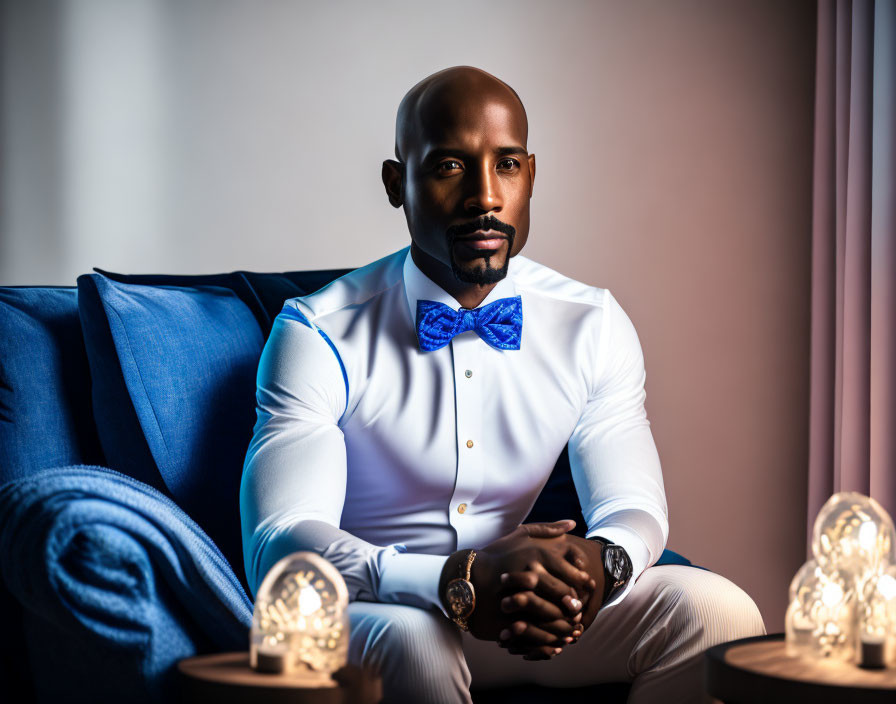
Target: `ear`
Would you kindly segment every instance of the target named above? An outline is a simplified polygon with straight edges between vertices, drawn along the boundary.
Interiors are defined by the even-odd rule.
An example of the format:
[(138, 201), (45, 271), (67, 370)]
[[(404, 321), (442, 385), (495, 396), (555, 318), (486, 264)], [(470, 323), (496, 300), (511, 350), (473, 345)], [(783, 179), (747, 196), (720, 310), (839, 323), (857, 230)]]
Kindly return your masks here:
[(534, 154), (528, 154), (528, 161), (530, 176), (530, 191), (529, 196), (531, 199), (533, 193), (535, 176), (536, 172), (536, 162)]
[(383, 162), (382, 167), (382, 179), (390, 204), (397, 209), (403, 205), (403, 189), (404, 173), (405, 167), (403, 163), (395, 160), (388, 159)]

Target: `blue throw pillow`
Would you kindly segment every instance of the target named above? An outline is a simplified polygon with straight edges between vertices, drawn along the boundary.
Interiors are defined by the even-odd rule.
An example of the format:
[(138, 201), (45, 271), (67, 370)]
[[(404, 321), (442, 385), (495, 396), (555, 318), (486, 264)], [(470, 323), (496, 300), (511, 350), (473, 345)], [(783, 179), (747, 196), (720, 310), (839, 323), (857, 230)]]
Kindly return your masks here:
[(265, 339), (254, 315), (231, 289), (217, 286), (173, 287), (120, 283), (95, 273), (78, 278), (80, 311), (93, 383), (94, 414), (108, 465), (170, 494), (208, 533), (237, 570), (242, 563), (238, 496), (242, 465), (254, 425), (256, 369)]
[(0, 483), (28, 475), (40, 469), (75, 463), (102, 463), (103, 459), (91, 412), (89, 371), (78, 316), (77, 290), (73, 287), (0, 287)]
[(229, 288), (246, 304), (256, 318), (266, 338), (276, 317), (287, 299), (312, 293), (352, 269), (319, 270), (276, 273), (241, 271), (206, 275), (122, 274), (94, 268), (95, 271), (110, 279), (124, 283), (134, 283), (146, 285), (193, 286), (213, 285)]

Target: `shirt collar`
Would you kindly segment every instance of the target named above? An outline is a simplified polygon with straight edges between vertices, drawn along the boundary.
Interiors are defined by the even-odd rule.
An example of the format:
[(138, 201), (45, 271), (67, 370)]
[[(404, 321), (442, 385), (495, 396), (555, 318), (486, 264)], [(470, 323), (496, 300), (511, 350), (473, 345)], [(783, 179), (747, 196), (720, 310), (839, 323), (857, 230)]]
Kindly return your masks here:
[[(403, 267), (403, 277), (406, 297), (412, 322), (416, 320), (417, 300), (428, 300), (443, 303), (455, 311), (460, 309), (461, 305), (458, 301), (422, 272), (416, 265), (408, 248)], [(516, 296), (516, 290), (513, 278), (515, 267), (515, 259), (511, 257), (507, 276), (497, 283), (480, 305), (481, 307), (500, 299)]]

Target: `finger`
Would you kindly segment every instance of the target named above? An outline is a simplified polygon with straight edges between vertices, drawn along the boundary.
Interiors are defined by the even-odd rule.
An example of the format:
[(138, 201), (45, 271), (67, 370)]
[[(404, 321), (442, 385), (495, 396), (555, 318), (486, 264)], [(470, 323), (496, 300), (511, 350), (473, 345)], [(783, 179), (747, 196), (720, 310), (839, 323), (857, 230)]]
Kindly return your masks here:
[(539, 583), (539, 576), (533, 571), (527, 569), (522, 571), (506, 572), (500, 575), (501, 587), (498, 593), (505, 595), (520, 591), (534, 591)]
[(555, 604), (530, 591), (513, 593), (501, 599), (500, 608), (502, 612), (510, 614), (525, 614), (527, 619), (535, 622), (544, 621), (566, 620), (567, 614)]
[(548, 646), (552, 648), (561, 647), (572, 641), (573, 637), (569, 635), (558, 636), (544, 628), (545, 624), (536, 625), (522, 621), (516, 621), (501, 632), (498, 639), (498, 644), (511, 650), (519, 650), (520, 654), (542, 646)]
[(557, 537), (566, 533), (573, 529), (576, 525), (574, 520), (570, 519), (565, 519), (560, 521), (523, 524), (521, 526), (528, 534), (531, 538), (550, 538)]
[(558, 641), (558, 645), (565, 643), (569, 643), (576, 637), (575, 634), (582, 627), (577, 623), (572, 623), (566, 619), (558, 619), (558, 620), (546, 622), (539, 622), (533, 625), (551, 635)]
[(564, 609), (568, 614), (573, 615), (581, 611), (583, 604), (578, 598), (574, 589), (545, 570), (540, 563), (533, 563), (528, 570), (501, 574), (501, 587), (500, 594), (509, 594), (522, 591), (530, 591)]
[[(515, 621), (501, 632), (497, 640), (498, 644), (503, 647), (523, 645), (546, 644), (558, 647), (568, 644), (581, 636), (582, 628), (581, 624), (572, 624), (565, 620), (555, 620), (557, 621), (532, 623), (525, 621)], [(534, 639), (531, 634), (545, 634), (542, 636)]]
[(554, 635), (535, 625), (515, 622), (511, 627), (502, 631), (501, 636), (505, 636), (512, 632), (509, 638), (499, 639), (499, 643), (513, 654), (531, 654), (539, 651), (546, 655), (553, 651), (556, 655), (563, 646), (568, 644), (572, 641), (571, 637), (558, 638)]
[(562, 648), (556, 648), (542, 647), (523, 655), (523, 660), (549, 660), (562, 652)]
[(586, 593), (592, 592), (596, 587), (596, 583), (588, 573), (576, 567), (565, 559), (555, 554), (546, 551), (542, 557), (543, 566), (553, 575), (574, 589), (581, 596)]
[(508, 648), (509, 653), (517, 655), (522, 655), (524, 660), (548, 660), (559, 653), (560, 649), (549, 646), (542, 646), (538, 648), (530, 649), (521, 646), (519, 647)]
[(566, 560), (579, 569), (584, 571), (587, 564), (587, 557), (584, 551), (576, 544), (570, 543), (564, 556)]

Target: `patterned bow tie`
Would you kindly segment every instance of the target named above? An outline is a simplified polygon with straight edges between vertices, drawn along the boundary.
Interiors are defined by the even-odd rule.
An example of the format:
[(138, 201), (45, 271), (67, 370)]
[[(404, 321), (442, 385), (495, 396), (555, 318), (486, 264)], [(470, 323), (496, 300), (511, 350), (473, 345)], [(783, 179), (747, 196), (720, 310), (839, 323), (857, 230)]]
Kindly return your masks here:
[(454, 336), (473, 329), (488, 345), (500, 350), (520, 350), (522, 321), (522, 308), (520, 295), (510, 298), (500, 299), (483, 307), (471, 310), (463, 309), (456, 311), (442, 303), (426, 300), (418, 300), (416, 321), (418, 341), (422, 350), (431, 351), (439, 349), (447, 345)]

